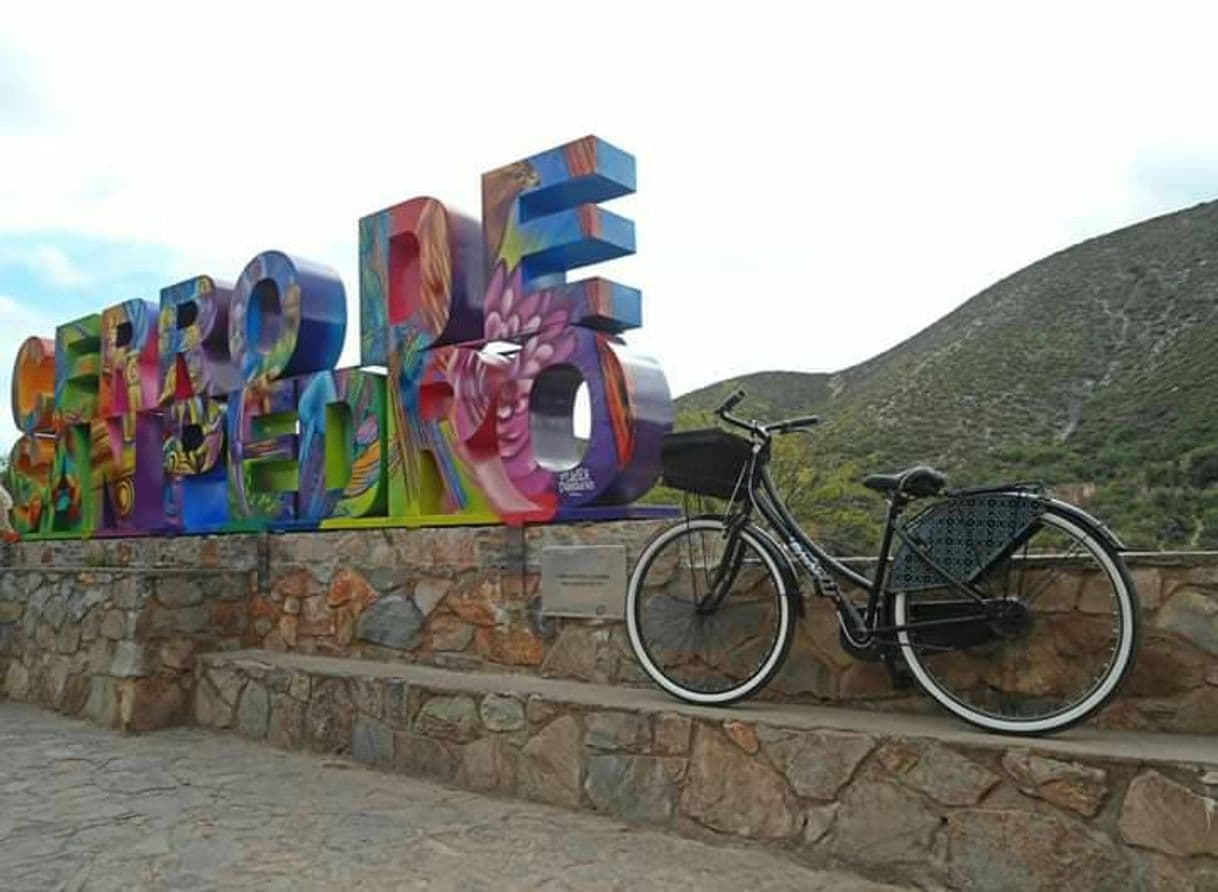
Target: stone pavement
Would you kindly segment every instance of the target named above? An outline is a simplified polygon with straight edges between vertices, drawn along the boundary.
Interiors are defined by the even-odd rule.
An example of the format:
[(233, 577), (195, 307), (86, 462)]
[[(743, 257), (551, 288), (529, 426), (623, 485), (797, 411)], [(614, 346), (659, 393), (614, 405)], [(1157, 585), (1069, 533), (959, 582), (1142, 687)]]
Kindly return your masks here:
[(7, 891), (59, 889), (421, 889), (791, 889), (848, 892), (894, 889), (835, 872), (811, 870), (779, 855), (735, 844), (708, 844), (541, 805), (485, 797), (398, 776), (374, 773), (344, 760), (291, 753), (196, 729), (177, 729), (140, 737), (124, 736), (23, 705), (0, 702), (0, 884)]

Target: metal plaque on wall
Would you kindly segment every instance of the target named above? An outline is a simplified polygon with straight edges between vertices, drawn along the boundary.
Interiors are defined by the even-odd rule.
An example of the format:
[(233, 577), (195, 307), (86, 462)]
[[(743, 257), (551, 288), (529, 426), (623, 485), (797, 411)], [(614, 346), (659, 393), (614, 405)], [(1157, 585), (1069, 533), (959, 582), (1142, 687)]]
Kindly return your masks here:
[(626, 588), (626, 549), (621, 545), (600, 546), (546, 546), (542, 552), (542, 611), (544, 615), (623, 619)]

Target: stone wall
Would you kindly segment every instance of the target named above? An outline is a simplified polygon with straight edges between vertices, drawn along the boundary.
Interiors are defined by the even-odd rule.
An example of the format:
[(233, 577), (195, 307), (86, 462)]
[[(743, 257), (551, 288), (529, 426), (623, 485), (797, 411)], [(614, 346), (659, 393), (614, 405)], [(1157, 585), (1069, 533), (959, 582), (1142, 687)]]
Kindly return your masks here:
[(877, 878), (951, 889), (1080, 890), (1145, 889), (1177, 892), (1218, 888), (1218, 822), (1214, 822), (1217, 753), (1206, 763), (1166, 760), (1147, 751), (1124, 759), (1102, 750), (1061, 752), (1052, 741), (1032, 741), (1027, 748), (975, 734), (947, 734), (943, 740), (918, 735), (912, 717), (893, 722), (883, 733), (819, 727), (791, 709), (730, 715), (691, 707), (671, 707), (651, 694), (607, 705), (572, 698), (581, 686), (527, 679), (477, 687), (424, 669), (261, 653), (203, 656), (195, 715), (199, 724), (270, 742), (279, 747), (349, 755), (372, 766), (428, 777), (471, 790), (516, 796), (694, 833), (729, 834), (780, 847), (816, 865), (846, 865)]
[(188, 718), (193, 694), (195, 657), (198, 653), (240, 647), (247, 623), (248, 603), (258, 584), (249, 543), (236, 540), (101, 540), (22, 545), (9, 550), (0, 573), (0, 696), (39, 703), (69, 714), (81, 714), (102, 725), (138, 731), (159, 728)]
[[(254, 607), (252, 644), (274, 650), (426, 663), (448, 668), (510, 670), (608, 684), (646, 684), (632, 656), (622, 622), (544, 618), (540, 609), (540, 558), (549, 545), (623, 543), (631, 566), (649, 537), (668, 522), (540, 526), (523, 531), (500, 528), (363, 532), (318, 536), (290, 535), (271, 539), (272, 586)], [(1127, 557), (1143, 605), (1146, 632), (1134, 671), (1122, 695), (1097, 721), (1107, 726), (1197, 732), (1218, 732), (1218, 554), (1134, 554)], [(934, 705), (917, 690), (895, 690), (884, 666), (855, 660), (840, 647), (836, 614), (827, 600), (811, 599), (784, 668), (762, 696), (770, 698), (840, 702), (907, 711), (934, 711)], [(1064, 574), (1051, 599), (1063, 614), (1087, 610), (1085, 576)]]
[[(1132, 553), (1124, 555), (1142, 606), (1143, 633), (1135, 664), (1118, 697), (1090, 722), (1103, 727), (1195, 733), (1218, 733), (1218, 552)], [(814, 698), (903, 711), (932, 711), (936, 708), (918, 691), (895, 692), (886, 670), (878, 664), (857, 662), (835, 645), (834, 612), (826, 601), (810, 602), (808, 616), (798, 633), (786, 668), (773, 685), (789, 696)], [(1061, 573), (1061, 580), (1040, 597), (1040, 605), (1059, 614), (1064, 622), (1086, 617), (1095, 610), (1087, 595), (1093, 576), (1077, 572)], [(803, 677), (791, 675), (800, 665), (818, 667)], [(1069, 651), (1055, 655), (1064, 662), (1070, 658)]]
[(365, 531), (317, 536), (287, 535), (270, 538), (271, 586), (251, 604), (253, 643), (259, 647), (313, 654), (426, 663), (446, 668), (510, 670), (615, 683), (642, 680), (633, 662), (622, 622), (554, 618), (541, 615), (540, 558), (547, 545), (623, 544), (630, 564), (648, 538), (667, 522), (619, 522), (516, 528), (500, 527)]
[[(410, 530), (396, 529), (201, 538), (71, 541), (19, 544), (6, 549), (0, 587), (0, 695), (33, 699), (76, 713), (82, 685), (100, 697), (108, 721), (115, 701), (132, 703), (131, 715), (139, 714), (137, 691), (160, 692), (172, 703), (189, 692), (181, 678), (194, 651), (242, 646), (332, 656), (421, 663), (465, 670), (504, 670), (611, 684), (644, 684), (619, 621), (559, 619), (542, 616), (539, 571), (542, 550), (549, 545), (622, 543), (631, 562), (662, 521), (513, 528), (495, 527)], [(1218, 732), (1218, 554), (1152, 554), (1127, 556), (1145, 609), (1146, 633), (1135, 670), (1122, 696), (1097, 720), (1103, 725), (1175, 731)], [(811, 600), (784, 669), (764, 695), (770, 698), (863, 704), (880, 709), (932, 711), (932, 704), (917, 691), (895, 691), (883, 666), (856, 661), (840, 648), (835, 615), (827, 601)], [(1062, 611), (1086, 610), (1085, 579), (1073, 578), (1052, 596)], [(137, 675), (114, 675), (100, 665), (117, 654), (139, 654)], [(125, 610), (120, 637), (101, 636), (100, 621)], [(134, 585), (137, 596), (114, 594)], [(114, 618), (106, 631), (119, 632)]]

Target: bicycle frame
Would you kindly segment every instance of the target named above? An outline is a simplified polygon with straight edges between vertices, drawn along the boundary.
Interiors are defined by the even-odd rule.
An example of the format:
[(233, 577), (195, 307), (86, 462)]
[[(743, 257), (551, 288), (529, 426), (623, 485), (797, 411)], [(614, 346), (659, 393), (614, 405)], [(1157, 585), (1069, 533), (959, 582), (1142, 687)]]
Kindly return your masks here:
[[(753, 459), (742, 483), (749, 488), (747, 505), (756, 510), (782, 539), (782, 543), (820, 592), (831, 597), (838, 609), (843, 631), (856, 646), (865, 647), (874, 644), (896, 644), (895, 640), (877, 641), (880, 636), (894, 636), (899, 632), (917, 630), (921, 631), (990, 621), (998, 615), (1005, 605), (954, 576), (944, 568), (911, 536), (900, 518), (911, 499), (896, 492), (891, 498), (874, 577), (869, 577), (847, 566), (805, 533), (780, 496), (767, 467), (768, 443), (757, 441), (754, 446)], [(967, 596), (981, 608), (976, 615), (897, 624), (880, 622), (887, 619), (885, 587), (894, 540), (899, 540), (942, 577), (947, 586)], [(869, 593), (863, 614), (852, 601), (841, 593), (833, 575)]]

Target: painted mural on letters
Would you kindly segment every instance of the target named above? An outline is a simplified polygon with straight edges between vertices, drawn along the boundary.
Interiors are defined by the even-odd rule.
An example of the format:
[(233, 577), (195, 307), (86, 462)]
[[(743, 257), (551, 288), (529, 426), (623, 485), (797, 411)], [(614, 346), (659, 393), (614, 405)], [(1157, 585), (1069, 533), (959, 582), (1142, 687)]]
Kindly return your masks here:
[[(541, 522), (625, 517), (658, 476), (660, 438), (672, 427), (672, 398), (659, 365), (630, 351), (622, 335), (641, 324), (640, 292), (601, 278), (567, 281), (574, 270), (635, 252), (634, 224), (599, 205), (635, 190), (635, 161), (629, 154), (590, 136), (487, 173), (482, 178), (482, 222), (456, 213), (432, 197), (414, 198), (359, 220), (360, 368), (336, 368), (347, 327), (346, 293), (338, 274), (327, 267), (280, 251), (264, 251), (246, 264), (234, 285), (203, 274), (166, 287), (158, 304), (135, 298), (58, 327), (54, 338), (30, 337), (18, 350), (13, 378), (12, 411), (22, 436), (12, 450), (9, 472), (16, 528), (27, 538), (226, 532), (248, 530)], [(576, 436), (573, 421), (580, 398), (592, 415), (587, 437)]]

